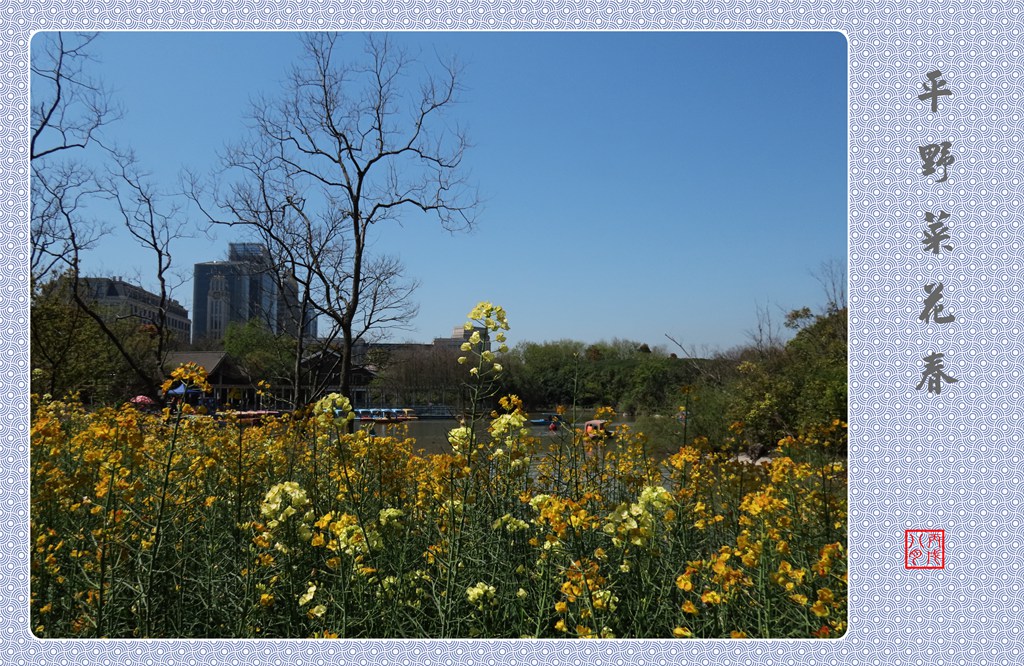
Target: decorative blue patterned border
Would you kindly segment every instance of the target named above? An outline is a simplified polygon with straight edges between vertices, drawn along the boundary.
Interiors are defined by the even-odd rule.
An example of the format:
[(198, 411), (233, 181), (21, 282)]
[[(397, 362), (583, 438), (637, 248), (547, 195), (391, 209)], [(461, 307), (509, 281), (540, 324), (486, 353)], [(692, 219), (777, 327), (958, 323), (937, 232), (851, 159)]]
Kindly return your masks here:
[[(209, 2), (34, 3), (1, 1), (5, 21), (0, 32), (0, 96), (3, 112), (0, 146), (2, 241), (0, 376), (3, 380), (0, 408), (0, 596), (0, 659), (7, 663), (316, 663), (492, 664), (509, 663), (632, 664), (640, 663), (765, 664), (1009, 664), (1022, 662), (1021, 503), (1021, 348), (1022, 229), (1018, 216), (1022, 198), (1022, 10), (1015, 2), (771, 2), (530, 2), (408, 3), (390, 0), (361, 4), (250, 0)], [(840, 30), (848, 35), (850, 58), (850, 593), (850, 629), (843, 640), (697, 641), (199, 641), (37, 641), (28, 630), (28, 360), (27, 307), (28, 188), (27, 149), (28, 44), (33, 30), (330, 29)], [(904, 569), (904, 530), (945, 528), (945, 570)], [(922, 177), (918, 146), (950, 140), (958, 157), (946, 184)], [(937, 258), (923, 253), (924, 211), (946, 209), (956, 250)], [(945, 305), (959, 317), (947, 327), (918, 322), (924, 285), (940, 274), (946, 282)], [(944, 352), (947, 371), (960, 380), (938, 395), (917, 389), (926, 354)], [(940, 69), (956, 93), (936, 115), (915, 98), (928, 71)]]

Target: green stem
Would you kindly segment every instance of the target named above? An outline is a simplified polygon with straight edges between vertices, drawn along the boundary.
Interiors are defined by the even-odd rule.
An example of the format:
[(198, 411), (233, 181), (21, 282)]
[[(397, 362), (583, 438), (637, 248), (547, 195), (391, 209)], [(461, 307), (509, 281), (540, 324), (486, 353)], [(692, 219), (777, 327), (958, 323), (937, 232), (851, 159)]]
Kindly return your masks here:
[(166, 499), (177, 436), (182, 417), (182, 411), (179, 405), (165, 464), (156, 521), (154, 528), (154, 539), (147, 574), (147, 581), (145, 591), (144, 637), (148, 638), (152, 630), (152, 613), (153, 601), (151, 597), (153, 586), (155, 565), (158, 557), (162, 536), (162, 524), (166, 503)]

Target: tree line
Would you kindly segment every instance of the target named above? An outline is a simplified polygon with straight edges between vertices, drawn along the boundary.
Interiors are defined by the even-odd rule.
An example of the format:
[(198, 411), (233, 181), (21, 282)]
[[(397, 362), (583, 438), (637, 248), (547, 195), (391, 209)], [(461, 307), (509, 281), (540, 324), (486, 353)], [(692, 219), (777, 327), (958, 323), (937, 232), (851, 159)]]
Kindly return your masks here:
[(518, 395), (532, 411), (575, 406), (581, 411), (606, 404), (629, 418), (657, 415), (668, 419), (679, 435), (689, 440), (702, 436), (719, 443), (739, 432), (745, 448), (759, 454), (786, 436), (797, 436), (813, 425), (847, 420), (847, 306), (838, 298), (816, 313), (805, 307), (786, 314), (784, 326), (793, 332), (788, 341), (763, 318), (748, 344), (699, 356), (672, 341), (679, 353), (623, 339), (589, 345), (573, 340), (519, 344), (502, 360), (507, 372), (502, 379), (502, 391)]

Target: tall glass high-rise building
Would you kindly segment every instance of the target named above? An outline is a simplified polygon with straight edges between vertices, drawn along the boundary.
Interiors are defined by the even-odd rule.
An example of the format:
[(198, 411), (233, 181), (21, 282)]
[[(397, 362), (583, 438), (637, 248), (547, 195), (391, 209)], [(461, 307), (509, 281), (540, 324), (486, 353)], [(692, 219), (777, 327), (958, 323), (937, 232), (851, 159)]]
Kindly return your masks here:
[[(194, 269), (193, 327), (193, 342), (214, 342), (223, 339), (229, 323), (256, 320), (275, 333), (297, 334), (299, 327), (299, 292), (294, 277), (279, 276), (265, 247), (252, 243), (230, 243), (227, 261), (196, 263)], [(303, 334), (308, 337), (316, 337), (316, 319), (307, 313)]]

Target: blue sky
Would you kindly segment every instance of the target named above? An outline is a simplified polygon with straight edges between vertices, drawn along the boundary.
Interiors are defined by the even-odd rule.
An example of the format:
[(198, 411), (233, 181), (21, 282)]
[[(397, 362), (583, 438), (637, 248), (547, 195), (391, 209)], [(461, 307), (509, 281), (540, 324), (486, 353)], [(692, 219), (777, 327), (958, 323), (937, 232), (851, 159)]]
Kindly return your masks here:
[[(392, 38), (428, 60), (454, 54), (465, 66), (461, 102), (453, 115), (467, 128), (473, 144), (465, 163), (486, 202), (473, 232), (449, 234), (432, 218), (412, 214), (375, 232), (374, 249), (401, 257), (409, 275), (422, 283), (415, 296), (421, 308), (412, 330), (392, 332), (391, 339), (425, 341), (448, 334), (480, 299), (502, 304), (510, 314), (510, 341), (630, 339), (668, 347), (667, 333), (691, 348), (723, 349), (745, 342), (756, 324), (758, 308), (768, 307), (779, 322), (785, 310), (824, 304), (823, 290), (811, 274), (825, 261), (847, 262), (847, 42), (840, 33), (635, 33), (462, 33), (395, 33)], [(167, 192), (175, 191), (180, 168), (209, 171), (225, 144), (242, 138), (248, 101), (260, 93), (271, 97), (301, 52), (297, 33), (104, 33), (94, 45), (91, 73), (112, 88), (128, 114), (105, 132), (106, 139), (134, 149), (143, 166)], [(137, 276), (144, 287), (154, 283), (144, 258), (123, 236), (109, 236), (85, 260), (87, 274)], [(192, 263), (225, 258), (229, 240), (242, 240), (221, 230), (213, 241), (202, 234), (175, 247), (176, 265), (189, 277)], [(352, 33), (343, 42), (354, 55), (362, 50), (362, 36)], [(174, 293), (191, 310), (191, 281)], [(90, 212), (101, 219), (108, 213), (98, 204)], [(185, 214), (198, 223), (201, 216), (185, 207)]]

